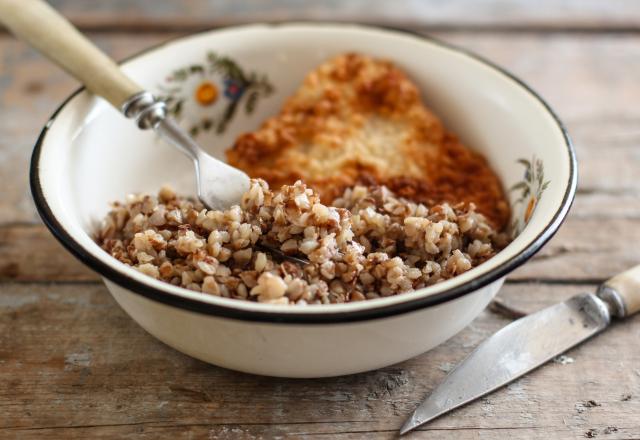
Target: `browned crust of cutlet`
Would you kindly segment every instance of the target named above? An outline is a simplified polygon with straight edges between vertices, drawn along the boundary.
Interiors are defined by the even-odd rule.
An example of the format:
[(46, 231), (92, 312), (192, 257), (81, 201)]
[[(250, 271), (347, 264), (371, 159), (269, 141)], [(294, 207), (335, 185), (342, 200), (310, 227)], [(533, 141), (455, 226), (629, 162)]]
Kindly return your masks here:
[(242, 134), (227, 152), (228, 162), (255, 177), (264, 178), (274, 188), (301, 179), (319, 192), (324, 202), (329, 203), (347, 187), (359, 183), (384, 184), (399, 195), (429, 205), (442, 202), (457, 203), (461, 202), (472, 203), (500, 229), (509, 219), (509, 207), (499, 180), (482, 156), (465, 147), (422, 102), (418, 89), (407, 76), (390, 62), (352, 53), (335, 57), (308, 74), (300, 88), (287, 101), (279, 114), (266, 120), (258, 131)]

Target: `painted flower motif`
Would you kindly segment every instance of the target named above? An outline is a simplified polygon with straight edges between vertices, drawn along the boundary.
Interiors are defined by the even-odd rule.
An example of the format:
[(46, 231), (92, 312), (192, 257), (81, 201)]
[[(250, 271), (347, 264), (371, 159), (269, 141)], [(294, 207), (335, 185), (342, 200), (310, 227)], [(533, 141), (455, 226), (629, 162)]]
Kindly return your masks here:
[(225, 88), (224, 91), (224, 95), (231, 100), (235, 101), (239, 100), (242, 96), (244, 92), (244, 86), (241, 81), (233, 78), (224, 78), (224, 84)]
[(528, 223), (532, 215), (534, 210), (537, 203), (537, 199), (536, 197), (532, 195), (529, 199), (524, 214), (524, 223)]
[(530, 160), (524, 159), (519, 159), (518, 162), (525, 167), (524, 179), (512, 186), (511, 191), (520, 192), (519, 198), (514, 202), (513, 209), (517, 206), (522, 205), (521, 218), (516, 217), (511, 228), (513, 234), (517, 234), (529, 222), (542, 195), (548, 186), (550, 182), (545, 180), (544, 175), (544, 166), (541, 160), (534, 157)]
[(195, 98), (196, 102), (203, 106), (208, 106), (213, 104), (218, 99), (219, 93), (218, 89), (214, 83), (206, 81), (199, 85), (196, 89), (195, 94)]
[(158, 88), (162, 93), (161, 97), (167, 105), (168, 112), (184, 123), (192, 136), (211, 131), (220, 134), (224, 133), (228, 125), (238, 111), (242, 111), (248, 115), (252, 113), (260, 99), (270, 96), (274, 89), (268, 77), (255, 71), (247, 71), (231, 57), (213, 52), (208, 52), (203, 62), (184, 66), (173, 71)]

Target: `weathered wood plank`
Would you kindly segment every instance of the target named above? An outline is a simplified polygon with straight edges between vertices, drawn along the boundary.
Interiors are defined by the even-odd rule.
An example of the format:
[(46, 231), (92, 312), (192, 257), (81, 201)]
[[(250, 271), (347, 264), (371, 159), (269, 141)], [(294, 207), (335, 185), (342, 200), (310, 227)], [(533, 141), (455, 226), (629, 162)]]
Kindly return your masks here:
[[(576, 143), (580, 166), (580, 194), (572, 215), (582, 216), (639, 216), (636, 209), (640, 183), (636, 176), (640, 163), (637, 147), (640, 142), (640, 86), (636, 80), (640, 75), (640, 35), (606, 35), (597, 37), (585, 35), (512, 35), (507, 38), (503, 34), (439, 33), (438, 37), (479, 52), (511, 70), (527, 81), (551, 103), (565, 121)], [(37, 216), (30, 200), (26, 176), (30, 151), (44, 122), (60, 101), (77, 86), (75, 82), (21, 44), (7, 37), (0, 37), (0, 111), (4, 116), (0, 121), (0, 173), (3, 183), (3, 196), (0, 200), (0, 223), (37, 220)], [(142, 35), (98, 35), (94, 40), (116, 58), (121, 58), (165, 39), (166, 35)]]
[(61, 282), (98, 281), (99, 277), (63, 248), (43, 225), (35, 224), (31, 225), (18, 225), (0, 226), (0, 281), (44, 281)]
[[(28, 195), (26, 171), (31, 146), (49, 113), (76, 85), (71, 79), (5, 35), (0, 36), (0, 160), (3, 194), (0, 198), (0, 438), (102, 438), (125, 437), (168, 438), (271, 438), (276, 437), (393, 438), (405, 415), (481, 340), (509, 321), (485, 311), (469, 328), (437, 349), (404, 363), (367, 374), (324, 380), (266, 379), (212, 367), (175, 352), (147, 335), (117, 307), (95, 275), (69, 255), (41, 225), (26, 224), (38, 221)], [(640, 6), (632, 0), (563, 2), (488, 1), (482, 4), (466, 1), (416, 3), (350, 2), (257, 2), (253, 0), (209, 2), (190, 0), (176, 4), (136, 1), (90, 4), (76, 0), (53, 0), (85, 28), (113, 31), (118, 29), (187, 30), (240, 21), (302, 18), (322, 19), (338, 10), (341, 19), (402, 24), (412, 27), (453, 30), (436, 36), (476, 51), (511, 69), (544, 95), (563, 117), (578, 146), (581, 176), (579, 194), (571, 216), (556, 238), (532, 261), (514, 274), (499, 296), (512, 307), (530, 312), (595, 286), (595, 282), (640, 261), (632, 245), (640, 240), (640, 185), (636, 177), (640, 162), (637, 150), (640, 139), (640, 85), (640, 37), (637, 33), (577, 34), (493, 33), (490, 29), (608, 29), (627, 31), (639, 28)], [(640, 352), (631, 349), (640, 338), (640, 317), (616, 326), (568, 354), (575, 362), (546, 366), (501, 391), (430, 424), (412, 438), (457, 439), (496, 438), (530, 439), (599, 437), (609, 439), (640, 439)], [(167, 34), (121, 34), (97, 35), (95, 41), (118, 59), (166, 38)], [(465, 28), (483, 29), (480, 33), (460, 31)], [(529, 278), (554, 282), (528, 283)]]
[[(438, 348), (406, 362), (374, 372), (331, 379), (311, 380), (266, 379), (213, 367), (183, 355), (154, 340), (123, 313), (101, 285), (22, 285), (3, 283), (0, 306), (0, 438), (32, 438), (44, 436), (72, 438), (103, 438), (139, 435), (150, 438), (255, 438), (328, 436), (332, 438), (392, 438), (406, 415), (476, 344), (509, 321), (485, 312), (470, 327)], [(568, 353), (575, 362), (564, 365), (553, 362), (502, 390), (430, 424), (413, 438), (503, 438), (506, 434), (515, 439), (582, 438), (591, 428), (602, 434), (609, 428), (608, 440), (640, 437), (640, 424), (636, 416), (640, 410), (640, 352), (631, 349), (640, 336), (640, 317), (613, 326), (605, 333)], [(501, 294), (510, 304), (530, 312), (593, 286), (553, 286), (541, 284), (507, 285)], [(586, 403), (594, 399), (596, 406)]]
[(526, 0), (513, 0), (508, 2), (497, 0), (478, 2), (470, 0), (458, 0), (443, 2), (435, 0), (414, 1), (354, 0), (347, 2), (337, 0), (313, 1), (272, 0), (268, 1), (252, 0), (223, 0), (214, 2), (203, 0), (190, 0), (178, 2), (151, 2), (143, 0), (93, 3), (89, 4), (80, 0), (52, 0), (53, 4), (70, 17), (81, 27), (92, 29), (177, 29), (181, 30), (209, 28), (215, 25), (225, 25), (242, 22), (301, 19), (306, 20), (336, 20), (381, 23), (414, 27), (467, 28), (507, 28), (530, 27), (550, 29), (623, 29), (636, 28), (640, 23), (640, 6), (632, 0), (610, 0), (606, 2), (594, 0), (546, 0), (533, 3)]
[(589, 219), (570, 217), (559, 231), (556, 237), (546, 246), (529, 262), (511, 274), (510, 279), (529, 279), (536, 278), (558, 280), (604, 280), (625, 269), (640, 263), (640, 255), (633, 244), (640, 241), (640, 219), (601, 218)]

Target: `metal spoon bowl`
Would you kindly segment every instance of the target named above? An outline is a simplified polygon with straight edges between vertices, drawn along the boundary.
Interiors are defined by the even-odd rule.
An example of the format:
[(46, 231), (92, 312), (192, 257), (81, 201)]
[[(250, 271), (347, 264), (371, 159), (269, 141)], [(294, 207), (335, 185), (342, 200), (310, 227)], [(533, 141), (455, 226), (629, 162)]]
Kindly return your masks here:
[(165, 103), (155, 98), (151, 93), (143, 91), (129, 98), (122, 106), (122, 111), (127, 117), (135, 119), (139, 127), (143, 129), (152, 128), (165, 140), (193, 160), (196, 175), (197, 189), (197, 194), (202, 203), (209, 209), (224, 209), (240, 202), (242, 195), (249, 189), (250, 179), (244, 172), (221, 161), (206, 153), (185, 130), (180, 127), (173, 118), (168, 115)]

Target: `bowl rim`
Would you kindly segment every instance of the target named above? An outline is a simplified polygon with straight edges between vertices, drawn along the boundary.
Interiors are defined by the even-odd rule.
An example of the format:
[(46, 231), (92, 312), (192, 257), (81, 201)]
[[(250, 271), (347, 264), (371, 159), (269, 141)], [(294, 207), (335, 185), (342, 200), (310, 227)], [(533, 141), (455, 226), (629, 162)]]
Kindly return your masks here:
[(67, 250), (82, 262), (105, 278), (125, 289), (160, 303), (197, 313), (219, 317), (247, 321), (287, 324), (305, 324), (346, 323), (391, 317), (454, 300), (499, 280), (528, 260), (550, 240), (564, 221), (575, 197), (577, 182), (577, 162), (574, 146), (563, 123), (545, 100), (527, 84), (505, 69), (465, 48), (410, 30), (388, 26), (326, 21), (296, 21), (256, 22), (248, 25), (234, 25), (217, 27), (213, 29), (170, 38), (136, 53), (120, 61), (121, 64), (174, 42), (184, 40), (220, 30), (237, 29), (250, 26), (267, 26), (272, 28), (300, 25), (318, 27), (329, 26), (352, 27), (371, 30), (401, 33), (468, 57), (485, 65), (512, 81), (538, 101), (553, 119), (562, 135), (569, 159), (569, 178), (560, 204), (549, 223), (526, 245), (515, 255), (494, 268), (464, 283), (424, 297), (413, 299), (408, 294), (406, 301), (367, 309), (331, 311), (330, 307), (311, 312), (307, 309), (306, 313), (281, 312), (238, 309), (226, 304), (216, 304), (176, 295), (131, 278), (95, 257), (77, 241), (73, 237), (56, 218), (46, 199), (40, 180), (40, 158), (44, 142), (50, 128), (56, 118), (71, 101), (86, 88), (81, 87), (68, 96), (51, 115), (41, 131), (35, 144), (31, 158), (29, 176), (31, 191), (38, 212), (47, 228)]

